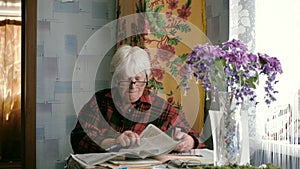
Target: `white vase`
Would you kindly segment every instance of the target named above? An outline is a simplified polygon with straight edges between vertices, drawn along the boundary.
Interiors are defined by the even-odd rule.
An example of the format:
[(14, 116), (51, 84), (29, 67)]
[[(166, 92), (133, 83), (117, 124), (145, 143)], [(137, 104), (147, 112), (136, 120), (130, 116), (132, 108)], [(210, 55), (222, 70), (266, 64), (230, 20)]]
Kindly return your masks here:
[(237, 105), (235, 99), (230, 95), (226, 92), (219, 92), (218, 95), (220, 111), (214, 111), (214, 118), (220, 124), (216, 124), (213, 132), (215, 161), (215, 165), (220, 166), (231, 164), (241, 164), (242, 148), (242, 135), (241, 112), (241, 104)]

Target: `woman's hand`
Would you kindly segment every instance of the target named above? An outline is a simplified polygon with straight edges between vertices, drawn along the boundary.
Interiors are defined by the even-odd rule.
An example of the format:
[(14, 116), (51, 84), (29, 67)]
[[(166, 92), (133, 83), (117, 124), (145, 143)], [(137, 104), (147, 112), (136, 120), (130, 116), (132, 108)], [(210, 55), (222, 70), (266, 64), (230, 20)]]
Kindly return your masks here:
[(125, 131), (120, 135), (116, 138), (116, 144), (120, 144), (123, 147), (127, 147), (133, 145), (140, 145), (140, 136), (136, 133), (133, 132), (129, 130)]
[(191, 136), (186, 133), (182, 132), (178, 132), (175, 136), (174, 139), (179, 140), (184, 140), (181, 143), (176, 146), (174, 150), (180, 152), (186, 151), (192, 149), (194, 146), (194, 140)]

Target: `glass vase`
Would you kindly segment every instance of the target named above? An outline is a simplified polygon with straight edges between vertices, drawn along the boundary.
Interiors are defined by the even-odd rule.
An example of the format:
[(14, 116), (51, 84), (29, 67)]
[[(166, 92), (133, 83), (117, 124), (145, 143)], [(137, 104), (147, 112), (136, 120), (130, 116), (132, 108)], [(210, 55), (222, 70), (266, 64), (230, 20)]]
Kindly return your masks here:
[(241, 104), (237, 105), (234, 97), (227, 92), (218, 92), (218, 95), (220, 110), (218, 113), (220, 113), (220, 122), (219, 126), (216, 130), (216, 143), (215, 152), (217, 160), (214, 165), (221, 166), (232, 164), (240, 164), (241, 159), (242, 147), (242, 136), (241, 113)]

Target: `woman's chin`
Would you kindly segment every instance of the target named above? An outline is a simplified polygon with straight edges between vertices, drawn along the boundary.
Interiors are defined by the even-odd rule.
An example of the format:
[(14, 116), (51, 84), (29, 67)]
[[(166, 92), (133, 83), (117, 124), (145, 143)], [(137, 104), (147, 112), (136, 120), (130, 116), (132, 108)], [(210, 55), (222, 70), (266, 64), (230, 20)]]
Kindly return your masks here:
[(132, 103), (137, 101), (139, 98), (139, 96), (137, 95), (131, 95), (130, 93), (129, 99), (131, 103), (132, 101)]

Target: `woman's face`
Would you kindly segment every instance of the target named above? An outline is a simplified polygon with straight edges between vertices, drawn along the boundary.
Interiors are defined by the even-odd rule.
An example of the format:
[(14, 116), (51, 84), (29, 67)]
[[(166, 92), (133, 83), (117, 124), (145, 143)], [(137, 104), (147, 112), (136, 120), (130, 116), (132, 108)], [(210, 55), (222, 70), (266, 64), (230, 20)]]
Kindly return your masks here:
[(141, 97), (146, 86), (147, 80), (146, 73), (143, 71), (139, 73), (132, 77), (122, 77), (119, 82), (119, 91), (121, 96), (125, 102), (135, 102)]

